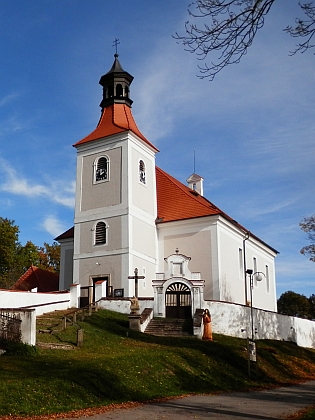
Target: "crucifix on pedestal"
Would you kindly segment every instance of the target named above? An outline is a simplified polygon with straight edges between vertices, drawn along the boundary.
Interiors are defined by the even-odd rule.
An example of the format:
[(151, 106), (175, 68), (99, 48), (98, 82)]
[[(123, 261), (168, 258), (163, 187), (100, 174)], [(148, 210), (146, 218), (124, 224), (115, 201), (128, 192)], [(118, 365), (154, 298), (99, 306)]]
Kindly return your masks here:
[(134, 276), (128, 276), (128, 279), (134, 279), (135, 281), (135, 295), (134, 295), (137, 299), (138, 297), (138, 279), (143, 279), (146, 277), (144, 276), (138, 276), (138, 268), (135, 268), (134, 272)]

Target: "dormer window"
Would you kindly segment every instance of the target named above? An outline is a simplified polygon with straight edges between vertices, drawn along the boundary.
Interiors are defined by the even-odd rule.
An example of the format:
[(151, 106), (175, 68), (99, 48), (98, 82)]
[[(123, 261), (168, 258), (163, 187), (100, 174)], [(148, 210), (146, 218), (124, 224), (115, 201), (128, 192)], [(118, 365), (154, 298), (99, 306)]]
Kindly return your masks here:
[(95, 235), (94, 244), (97, 245), (105, 245), (107, 242), (107, 226), (105, 222), (101, 221), (100, 221), (96, 223), (95, 228)]
[(146, 183), (146, 177), (145, 164), (143, 160), (140, 160), (139, 163), (139, 181), (143, 184), (145, 185)]
[(94, 182), (96, 183), (109, 180), (109, 158), (106, 156), (102, 156), (95, 161), (94, 166)]

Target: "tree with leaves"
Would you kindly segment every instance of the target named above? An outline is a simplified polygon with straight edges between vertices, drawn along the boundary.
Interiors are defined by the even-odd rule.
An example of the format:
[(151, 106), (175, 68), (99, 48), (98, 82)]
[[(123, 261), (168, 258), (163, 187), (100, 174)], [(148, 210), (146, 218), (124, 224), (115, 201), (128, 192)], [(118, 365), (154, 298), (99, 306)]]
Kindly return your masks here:
[(309, 239), (311, 243), (309, 245), (305, 246), (300, 250), (301, 254), (309, 256), (309, 259), (314, 262), (315, 262), (315, 214), (309, 217), (306, 217), (301, 221), (300, 226), (302, 230), (308, 234), (308, 239)]
[(44, 243), (44, 246), (40, 247), (29, 241), (23, 246), (19, 243), (19, 228), (14, 221), (0, 217), (0, 288), (10, 288), (29, 267), (33, 265), (59, 274), (60, 260), (60, 246), (55, 242), (51, 245)]
[(309, 301), (311, 306), (311, 312), (312, 318), (314, 321), (315, 317), (315, 295), (313, 294), (309, 297)]
[(287, 291), (281, 295), (277, 302), (278, 308), (278, 313), (286, 315), (292, 316), (309, 319), (313, 319), (313, 308), (310, 299), (303, 295), (296, 293), (292, 291)]
[(10, 219), (0, 217), (0, 287), (6, 287), (10, 282), (12, 273), (12, 269), (15, 267), (16, 259), (16, 251), (19, 244), (18, 240), (19, 230), (18, 226), (15, 225), (13, 220), (8, 220)]
[(39, 261), (37, 267), (42, 268), (56, 273), (59, 274), (60, 270), (60, 246), (57, 242), (53, 242), (53, 243), (54, 244), (50, 245), (48, 243), (44, 243), (44, 247), (39, 247), (37, 248), (39, 253)]
[[(197, 55), (199, 60), (204, 60), (210, 55), (211, 63), (199, 66), (200, 72), (199, 77), (213, 79), (222, 69), (228, 65), (240, 62), (241, 58), (246, 54), (248, 49), (252, 44), (258, 30), (264, 26), (265, 18), (269, 12), (275, 0), (196, 0), (189, 5), (188, 12), (191, 20), (185, 23), (185, 35), (174, 34), (174, 38), (184, 45), (186, 50)], [(304, 19), (296, 18), (293, 26), (288, 26), (283, 30), (293, 37), (300, 39), (292, 55), (299, 51), (303, 52), (315, 46), (312, 39), (315, 33), (315, 7), (312, 3), (298, 3), (304, 15)]]

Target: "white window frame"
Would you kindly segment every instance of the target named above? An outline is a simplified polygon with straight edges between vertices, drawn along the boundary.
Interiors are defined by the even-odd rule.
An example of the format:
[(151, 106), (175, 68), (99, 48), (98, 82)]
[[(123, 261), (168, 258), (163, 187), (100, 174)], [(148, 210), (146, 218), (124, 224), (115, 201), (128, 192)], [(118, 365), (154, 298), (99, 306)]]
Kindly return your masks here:
[[(146, 169), (146, 165), (143, 159), (139, 159), (138, 164), (138, 169), (139, 183), (144, 186), (148, 185), (147, 184)], [(142, 162), (144, 167), (144, 171), (141, 171), (140, 168), (140, 163)], [(144, 178), (142, 181), (142, 172), (144, 174)]]
[[(110, 179), (110, 159), (108, 155), (101, 155), (95, 159), (93, 166), (93, 184), (98, 184), (104, 182), (108, 182)], [(107, 175), (105, 179), (96, 180), (97, 177), (98, 163), (99, 162), (101, 158), (105, 158), (107, 161)]]
[(266, 263), (265, 268), (266, 284), (266, 290), (269, 295), (270, 292), (270, 272), (269, 267)]
[[(258, 272), (257, 263), (257, 259), (254, 255), (253, 260), (253, 274), (257, 273)], [(258, 285), (258, 283), (256, 279), (256, 275), (254, 275), (254, 287), (257, 287)]]
[[(92, 230), (93, 230), (93, 246), (99, 247), (100, 246), (106, 246), (108, 243), (108, 223), (104, 220), (99, 220), (97, 221), (96, 221)], [(103, 243), (97, 243), (96, 232), (96, 228), (99, 223), (104, 223), (105, 227), (105, 242)]]

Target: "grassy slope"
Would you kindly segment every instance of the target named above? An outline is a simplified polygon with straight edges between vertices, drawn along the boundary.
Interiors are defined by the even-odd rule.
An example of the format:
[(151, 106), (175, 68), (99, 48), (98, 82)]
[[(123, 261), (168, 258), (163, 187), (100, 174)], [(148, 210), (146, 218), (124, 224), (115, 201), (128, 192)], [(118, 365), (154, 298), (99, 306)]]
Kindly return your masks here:
[[(51, 413), (57, 413), (130, 401), (144, 401), (157, 398), (193, 393), (204, 393), (250, 389), (287, 384), (298, 381), (315, 378), (315, 351), (300, 348), (291, 343), (271, 341), (257, 341), (258, 360), (257, 371), (250, 379), (247, 374), (246, 341), (239, 339), (214, 334), (215, 342), (203, 342), (194, 338), (160, 338), (129, 331), (127, 316), (107, 311), (100, 311), (82, 322), (78, 321), (84, 330), (84, 346), (73, 350), (49, 350), (39, 349), (36, 356), (16, 356), (4, 355), (0, 357), (0, 416), (11, 415), (41, 415)], [(72, 344), (76, 342), (76, 327), (71, 327), (57, 335), (40, 335), (40, 339)]]

